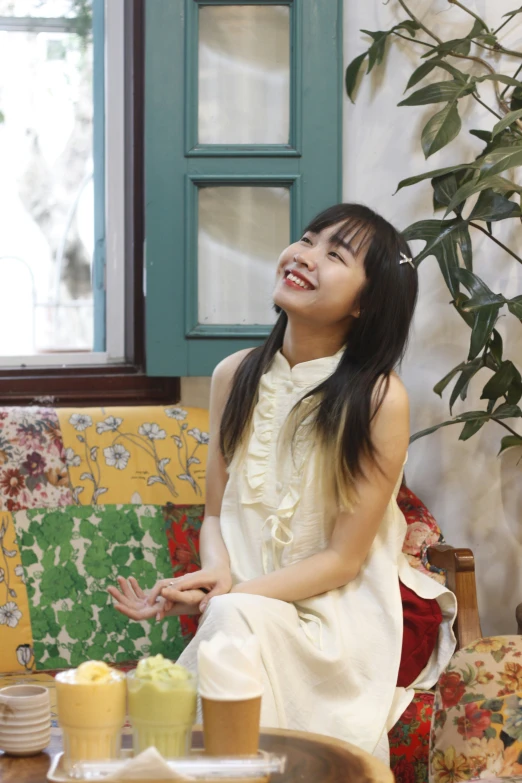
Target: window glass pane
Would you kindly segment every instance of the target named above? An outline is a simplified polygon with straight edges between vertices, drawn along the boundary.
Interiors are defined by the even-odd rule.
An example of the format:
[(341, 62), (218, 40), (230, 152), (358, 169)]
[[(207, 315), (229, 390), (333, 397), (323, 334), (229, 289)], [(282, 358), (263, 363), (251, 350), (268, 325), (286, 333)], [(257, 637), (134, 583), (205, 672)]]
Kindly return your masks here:
[(289, 144), (290, 93), (290, 12), (288, 6), (202, 6), (199, 12), (199, 144)]
[(272, 324), (275, 319), (272, 302), (277, 260), (281, 252), (290, 243), (290, 203), (289, 190), (281, 187), (225, 186), (221, 187), (204, 187), (199, 190), (198, 283), (199, 324)]
[(78, 11), (84, 3), (78, 0), (0, 0), (0, 16), (33, 17), (47, 18), (52, 17), (65, 17), (76, 16)]
[[(23, 306), (13, 312), (9, 330), (0, 329), (0, 356), (93, 349), (93, 300), (91, 280), (94, 238), (93, 154), (93, 52), (91, 38), (71, 33), (23, 32), (0, 29), (0, 211), (2, 218), (0, 237), (0, 290), (9, 298), (23, 301)], [(0, 1), (0, 16), (11, 4), (18, 12), (43, 16), (71, 11), (76, 2)], [(23, 348), (13, 336), (15, 332), (23, 336)]]

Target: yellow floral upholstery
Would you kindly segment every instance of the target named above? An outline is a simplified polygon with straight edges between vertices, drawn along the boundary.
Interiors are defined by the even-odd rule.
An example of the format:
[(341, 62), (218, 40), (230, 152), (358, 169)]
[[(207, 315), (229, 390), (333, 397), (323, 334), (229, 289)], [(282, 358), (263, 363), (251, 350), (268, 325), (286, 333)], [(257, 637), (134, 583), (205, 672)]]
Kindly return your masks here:
[(0, 672), (22, 672), (32, 670), (33, 664), (32, 650), (33, 644), (27, 592), (23, 579), (23, 570), (12, 515), (8, 512), (0, 512)]
[(522, 775), (522, 636), (506, 636), (482, 638), (456, 653), (440, 678), (436, 689), (430, 748), (430, 783), (456, 783), (481, 778), (491, 779)]
[(197, 504), (204, 503), (204, 483), (208, 445), (208, 411), (204, 409), (154, 406), (150, 407), (119, 407), (88, 409), (60, 409), (58, 413), (74, 500), (80, 505), (101, 504)]

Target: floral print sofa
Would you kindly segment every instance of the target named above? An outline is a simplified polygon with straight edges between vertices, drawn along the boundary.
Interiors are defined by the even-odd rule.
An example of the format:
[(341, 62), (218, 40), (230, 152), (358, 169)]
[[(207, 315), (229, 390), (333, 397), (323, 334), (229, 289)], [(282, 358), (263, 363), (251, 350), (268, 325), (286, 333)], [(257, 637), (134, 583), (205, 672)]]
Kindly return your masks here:
[(522, 636), (517, 636), (480, 638), (458, 651), (439, 680), (435, 694), (430, 753), (430, 783), (455, 783), (476, 779), (491, 779), (522, 776)]
[[(103, 658), (124, 667), (144, 654), (161, 652), (175, 659), (197, 629), (194, 618), (170, 618), (164, 624), (130, 623), (112, 608), (105, 588), (119, 575), (133, 575), (148, 588), (159, 578), (199, 569), (199, 533), (204, 511), (204, 485), (208, 438), (208, 411), (174, 405), (165, 407), (120, 407), (75, 410), (59, 408), (0, 408), (0, 676), (11, 680), (30, 676), (52, 684), (52, 673), (90, 658)], [(433, 517), (409, 489), (402, 487), (398, 499), (409, 526), (403, 550), (413, 565), (441, 582), (446, 578), (445, 572), (429, 561), (434, 559), (446, 568), (449, 588), (458, 590), (455, 567), (458, 557), (443, 557), (457, 551), (443, 546), (442, 535)], [(429, 731), (433, 706), (433, 693), (420, 691), (389, 735), (394, 769), (398, 781), (427, 781)]]

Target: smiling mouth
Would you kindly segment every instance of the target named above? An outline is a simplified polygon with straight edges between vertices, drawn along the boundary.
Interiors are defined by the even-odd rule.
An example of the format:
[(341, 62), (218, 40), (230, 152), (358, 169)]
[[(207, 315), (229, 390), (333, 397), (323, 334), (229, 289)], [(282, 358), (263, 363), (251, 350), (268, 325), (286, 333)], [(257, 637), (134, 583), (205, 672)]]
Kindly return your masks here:
[(301, 277), (291, 271), (285, 273), (285, 277), (284, 279), (286, 284), (292, 287), (298, 287), (304, 290), (314, 290), (314, 286), (310, 284)]

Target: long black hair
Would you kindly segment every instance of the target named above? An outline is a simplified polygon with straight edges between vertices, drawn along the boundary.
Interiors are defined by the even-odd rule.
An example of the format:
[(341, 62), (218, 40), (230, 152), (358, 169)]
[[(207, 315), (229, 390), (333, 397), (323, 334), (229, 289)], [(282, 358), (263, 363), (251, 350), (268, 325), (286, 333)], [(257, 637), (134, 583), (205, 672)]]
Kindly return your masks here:
[[(326, 454), (331, 454), (336, 492), (340, 500), (346, 499), (354, 479), (362, 474), (362, 459), (366, 456), (376, 459), (375, 448), (371, 439), (371, 421), (382, 403), (388, 387), (390, 374), (403, 357), (418, 293), (418, 272), (408, 263), (400, 263), (403, 257), (411, 258), (412, 254), (404, 238), (389, 222), (366, 206), (342, 203), (327, 209), (310, 222), (304, 231), (317, 234), (333, 225), (340, 225), (332, 241), (347, 243), (354, 256), (364, 251), (364, 268), (366, 280), (360, 295), (360, 316), (352, 320), (342, 357), (335, 371), (297, 403), (294, 414), (306, 398), (313, 397), (316, 402), (313, 412), (312, 426)], [(249, 353), (237, 370), (221, 422), (220, 443), (225, 460), (230, 463), (249, 426), (257, 399), (260, 378), (268, 369), (274, 356), (282, 346), (288, 318), (284, 311), (279, 310), (279, 316), (266, 342)]]

